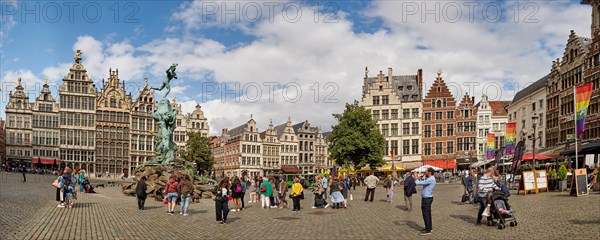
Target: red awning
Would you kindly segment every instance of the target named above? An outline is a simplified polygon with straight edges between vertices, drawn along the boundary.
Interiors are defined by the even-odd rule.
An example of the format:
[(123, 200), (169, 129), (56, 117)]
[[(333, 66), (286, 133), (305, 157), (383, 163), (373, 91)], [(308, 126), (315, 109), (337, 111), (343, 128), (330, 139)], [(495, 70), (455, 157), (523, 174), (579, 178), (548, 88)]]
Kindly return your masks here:
[(423, 164), (437, 167), (445, 169), (455, 169), (456, 167), (456, 160), (452, 159), (448, 160), (434, 160), (424, 161)]
[[(36, 164), (41, 161), (42, 165), (43, 164), (51, 165), (54, 164), (55, 159), (46, 159), (34, 158), (33, 157), (32, 162)], [(56, 160), (57, 164), (61, 161), (57, 160)]]
[[(553, 158), (545, 155), (539, 154), (535, 154), (535, 159), (538, 160), (548, 160)], [(522, 160), (527, 161), (533, 160), (533, 154), (527, 154), (522, 157)]]

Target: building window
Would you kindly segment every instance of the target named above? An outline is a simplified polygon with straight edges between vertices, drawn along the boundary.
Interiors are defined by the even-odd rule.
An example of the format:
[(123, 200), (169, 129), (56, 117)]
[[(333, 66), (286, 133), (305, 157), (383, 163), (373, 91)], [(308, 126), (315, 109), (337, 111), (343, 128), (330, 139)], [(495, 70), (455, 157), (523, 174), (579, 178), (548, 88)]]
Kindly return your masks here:
[(390, 125), (386, 124), (382, 124), (381, 127), (382, 125), (382, 132), (383, 136), (389, 136), (388, 127)]
[(448, 111), (446, 115), (447, 119), (454, 119), (454, 112), (452, 111)]
[(447, 124), (447, 136), (453, 136), (454, 134), (454, 124)]
[(412, 125), (412, 134), (414, 135), (418, 135), (419, 133), (419, 123), (417, 122), (413, 122)]
[(421, 117), (419, 115), (419, 109), (417, 108), (413, 108), (412, 111), (412, 116), (413, 118), (417, 118)]
[(436, 124), (436, 137), (442, 137), (442, 133), (443, 131), (442, 124)]
[(396, 123), (392, 123), (391, 126), (391, 135), (394, 136), (398, 136), (398, 124)]
[(379, 110), (373, 110), (372, 115), (373, 119), (375, 120), (379, 120), (380, 117)]
[(431, 113), (424, 113), (424, 117), (426, 121), (430, 121), (431, 119)]
[(389, 95), (383, 95), (382, 98), (382, 105), (388, 105), (389, 103)]
[(403, 135), (409, 135), (410, 133), (410, 124), (408, 123), (403, 123)]
[(412, 142), (412, 154), (419, 154), (419, 140), (417, 139), (413, 139)]
[(443, 143), (441, 142), (436, 142), (435, 145), (435, 153), (436, 155), (440, 155), (444, 152), (442, 151), (443, 149)]
[(373, 105), (380, 105), (380, 97), (378, 96), (373, 96), (372, 99)]
[(429, 156), (427, 155), (431, 155), (431, 143), (424, 143), (424, 155)]
[(437, 112), (435, 113), (436, 117), (436, 120), (441, 120), (442, 118), (442, 112)]
[(407, 119), (410, 118), (410, 109), (403, 109), (403, 119)]
[(383, 120), (387, 120), (389, 116), (389, 110), (382, 110), (381, 112), (382, 114), (381, 119)]
[(391, 150), (396, 157), (398, 154), (398, 141), (396, 140), (392, 140), (391, 143)]
[(403, 144), (402, 148), (403, 150), (403, 154), (407, 155), (411, 153), (409, 153), (410, 147), (410, 140), (403, 140)]
[(398, 119), (398, 109), (391, 109), (391, 119)]
[(448, 141), (447, 144), (447, 153), (450, 154), (454, 152), (454, 144), (453, 144), (454, 142), (452, 141)]
[(424, 134), (425, 138), (430, 138), (431, 136), (431, 125), (425, 125), (424, 128)]

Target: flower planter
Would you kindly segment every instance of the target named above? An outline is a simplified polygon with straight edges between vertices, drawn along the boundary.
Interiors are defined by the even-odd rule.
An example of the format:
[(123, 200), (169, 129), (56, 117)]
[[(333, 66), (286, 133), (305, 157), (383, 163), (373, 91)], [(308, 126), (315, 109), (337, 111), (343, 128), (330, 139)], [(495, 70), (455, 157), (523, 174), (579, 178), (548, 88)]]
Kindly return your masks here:
[(564, 191), (568, 191), (568, 187), (567, 180), (559, 180), (558, 183), (558, 190), (562, 192)]

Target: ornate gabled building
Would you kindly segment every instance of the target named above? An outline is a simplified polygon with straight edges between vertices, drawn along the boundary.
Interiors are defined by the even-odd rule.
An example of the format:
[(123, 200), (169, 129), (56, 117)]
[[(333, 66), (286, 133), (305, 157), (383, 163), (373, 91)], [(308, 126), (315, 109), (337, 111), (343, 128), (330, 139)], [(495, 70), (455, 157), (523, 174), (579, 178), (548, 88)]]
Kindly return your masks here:
[(277, 133), (273, 125), (272, 120), (270, 120), (267, 130), (260, 133), (260, 139), (262, 139), (262, 164), (264, 175), (268, 175), (273, 174), (277, 172), (281, 169), (280, 152), (280, 148), (281, 144), (278, 137)]
[(151, 114), (155, 109), (157, 104), (154, 94), (149, 88), (148, 83), (148, 78), (145, 78), (145, 83), (143, 88), (138, 91), (138, 95), (131, 108), (130, 142), (130, 163), (132, 170), (141, 164), (152, 160), (152, 157), (155, 156), (154, 146), (155, 137), (154, 133), (157, 129), (156, 123)]
[(175, 97), (174, 97), (171, 102), (173, 109), (177, 112), (176, 121), (176, 127), (173, 136), (174, 141), (178, 147), (179, 148), (177, 152), (178, 156), (181, 152), (181, 150), (185, 148), (187, 136), (187, 128), (186, 130), (187, 123), (187, 119), (185, 115), (182, 111), (182, 109), (181, 104), (177, 103), (177, 101)]
[(53, 165), (55, 160), (59, 160), (59, 136), (60, 132), (59, 125), (59, 107), (57, 102), (52, 95), (46, 79), (40, 94), (36, 99), (32, 106), (33, 118), (32, 124), (33, 136), (32, 147), (33, 145), (32, 160), (33, 164), (48, 165)]
[(497, 149), (505, 146), (506, 123), (508, 123), (508, 116), (506, 108), (510, 103), (510, 101), (490, 101), (486, 95), (483, 95), (481, 101), (476, 105), (477, 111), (477, 159), (484, 160), (486, 155), (487, 134), (492, 131), (495, 135), (495, 145)]
[(318, 173), (319, 171), (317, 170), (323, 170), (328, 169), (331, 165), (332, 167), (331, 161), (329, 158), (328, 145), (325, 134), (322, 131), (320, 127), (318, 127), (317, 130), (315, 145), (315, 167)]
[[(187, 117), (187, 125), (186, 127), (187, 131), (198, 132), (200, 132), (203, 137), (208, 137), (209, 133), (209, 127), (207, 119), (204, 115), (204, 113), (201, 108), (200, 104), (196, 104), (194, 111), (188, 114)], [(186, 140), (187, 142), (187, 137)]]
[(109, 69), (109, 75), (108, 82), (103, 81), (103, 87), (97, 98), (96, 121), (96, 172), (104, 173), (106, 172), (117, 175), (123, 174), (127, 177), (131, 170), (129, 153), (130, 141), (130, 125), (131, 117), (132, 95), (125, 92), (125, 83), (120, 81), (118, 74), (118, 69), (115, 70)]
[[(463, 97), (458, 105), (455, 113), (456, 125), (455, 133), (456, 135), (455, 154), (457, 162), (470, 162), (473, 157), (477, 155), (476, 141), (477, 135), (477, 108), (474, 102), (474, 97), (470, 97), (468, 93)], [(449, 166), (452, 162), (448, 161), (446, 168), (455, 168), (456, 165)], [(446, 152), (450, 153), (450, 149), (448, 147)]]
[(209, 128), (207, 118), (205, 117), (200, 105), (198, 103), (195, 107), (194, 112), (186, 114), (183, 113), (181, 104), (177, 103), (176, 98), (173, 98), (172, 103), (173, 109), (177, 111), (176, 128), (174, 134), (174, 140), (179, 148), (178, 153), (179, 155), (185, 147), (188, 139), (187, 132), (200, 132), (203, 136), (208, 137), (209, 132)]
[(31, 141), (32, 135), (32, 111), (28, 96), (25, 92), (23, 87), (21, 78), (18, 78), (18, 83), (14, 92), (10, 92), (7, 106), (6, 107), (6, 148), (7, 160), (15, 164), (31, 164), (32, 156), (32, 145)]
[(281, 165), (298, 165), (298, 159), (299, 155), (298, 148), (299, 147), (298, 143), (298, 139), (295, 132), (291, 121), (291, 117), (288, 117), (288, 121), (286, 123), (279, 125), (274, 128), (280, 143), (280, 157), (279, 155)]
[(421, 133), (422, 127), (422, 92), (423, 82), (421, 69), (418, 70), (416, 75), (405, 75), (393, 76), (392, 68), (388, 68), (388, 74), (386, 77), (381, 70), (378, 75), (374, 77), (368, 77), (368, 69), (365, 69), (364, 81), (362, 95), (361, 105), (370, 110), (372, 114), (373, 119), (377, 120), (377, 126), (386, 140), (384, 159), (387, 163), (387, 167), (393, 165), (405, 168), (413, 168), (422, 165), (421, 160), (422, 137)]
[(87, 71), (81, 62), (81, 52), (77, 51), (74, 59), (75, 63), (69, 68), (69, 73), (65, 75), (59, 90), (60, 122), (60, 158), (62, 162), (61, 167), (66, 165), (75, 168), (82, 168), (94, 172), (100, 172), (94, 168), (95, 158), (95, 139), (96, 125), (95, 123), (97, 90), (92, 79), (88, 77)]
[(571, 31), (562, 59), (558, 59), (552, 63), (552, 68), (547, 81), (546, 88), (547, 102), (546, 109), (547, 115), (545, 119), (540, 117), (543, 122), (547, 123), (545, 144), (548, 146), (554, 146), (558, 144), (564, 144), (573, 139), (575, 133), (574, 124), (574, 87), (584, 83), (584, 66), (590, 47), (591, 39), (576, 35), (574, 31)]
[(298, 140), (298, 166), (303, 174), (310, 173), (316, 173), (320, 170), (319, 166), (316, 161), (317, 151), (317, 142), (319, 145), (318, 148), (321, 149), (324, 145), (324, 141), (318, 142), (317, 139), (322, 139), (323, 137), (319, 127), (311, 127), (311, 126), (307, 119), (306, 121), (293, 125), (293, 128), (296, 133)]
[(0, 162), (4, 163), (6, 160), (6, 132), (5, 128), (6, 122), (5, 120), (0, 118)]
[(584, 83), (593, 83), (593, 90), (588, 111), (588, 115), (586, 118), (586, 130), (583, 135), (583, 141), (587, 141), (600, 139), (600, 0), (583, 0), (582, 3), (592, 5), (592, 18), (591, 31), (592, 35), (588, 50), (584, 64)]
[(457, 125), (455, 113), (457, 112), (455, 99), (441, 76), (442, 71), (438, 70), (437, 76), (430, 89), (424, 98), (423, 103), (423, 164), (441, 167), (455, 165), (455, 144), (457, 140)]
[(226, 129), (222, 129), (222, 134), (213, 146), (213, 152), (215, 159), (214, 169), (216, 177), (231, 176), (249, 176), (247, 177), (262, 176), (264, 173), (262, 167), (262, 151), (261, 153), (262, 141), (256, 123), (252, 117), (246, 123), (230, 130)]

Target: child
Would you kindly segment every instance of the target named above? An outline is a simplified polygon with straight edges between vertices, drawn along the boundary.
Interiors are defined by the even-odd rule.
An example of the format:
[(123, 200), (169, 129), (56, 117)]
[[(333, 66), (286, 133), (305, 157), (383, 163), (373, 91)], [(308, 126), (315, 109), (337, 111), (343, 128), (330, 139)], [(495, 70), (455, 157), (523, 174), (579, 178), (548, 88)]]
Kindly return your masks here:
[(68, 208), (72, 208), (72, 202), (74, 189), (73, 184), (73, 182), (69, 180), (68, 182), (67, 180), (67, 184), (65, 192), (66, 200), (67, 203), (66, 204)]

